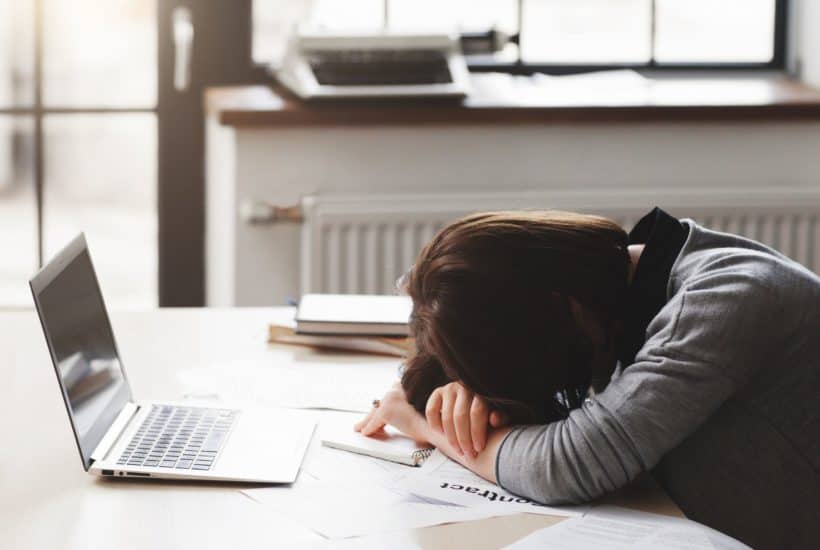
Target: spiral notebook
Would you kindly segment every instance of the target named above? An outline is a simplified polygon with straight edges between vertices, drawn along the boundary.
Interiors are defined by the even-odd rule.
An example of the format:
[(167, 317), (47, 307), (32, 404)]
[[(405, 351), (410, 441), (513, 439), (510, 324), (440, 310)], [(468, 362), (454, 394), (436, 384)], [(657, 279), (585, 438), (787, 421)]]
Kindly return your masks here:
[(325, 446), (411, 466), (419, 466), (430, 456), (434, 448), (419, 444), (413, 440), (388, 427), (384, 434), (368, 437), (354, 431), (349, 427), (343, 430), (336, 430), (323, 436), (321, 443)]

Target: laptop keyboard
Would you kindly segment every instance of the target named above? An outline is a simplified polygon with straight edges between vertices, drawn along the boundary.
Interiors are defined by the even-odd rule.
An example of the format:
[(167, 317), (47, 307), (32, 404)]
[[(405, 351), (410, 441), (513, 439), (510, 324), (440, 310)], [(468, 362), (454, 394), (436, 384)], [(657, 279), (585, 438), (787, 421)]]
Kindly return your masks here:
[(312, 52), (306, 56), (317, 81), (321, 85), (352, 86), (383, 85), (424, 85), (453, 83), (446, 55), (438, 50), (346, 50), (342, 51), (332, 51)]
[(238, 414), (237, 410), (152, 405), (149, 413), (118, 460), (117, 465), (166, 468), (177, 470), (189, 470), (206, 471), (212, 469)]

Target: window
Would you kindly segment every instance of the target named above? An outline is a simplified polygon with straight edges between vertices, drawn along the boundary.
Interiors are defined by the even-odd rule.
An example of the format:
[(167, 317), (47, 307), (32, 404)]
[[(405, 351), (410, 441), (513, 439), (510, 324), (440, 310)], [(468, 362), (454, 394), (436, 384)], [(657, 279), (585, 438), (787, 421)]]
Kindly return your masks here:
[(786, 0), (253, 0), (254, 18), (253, 55), (256, 62), (275, 62), (281, 56), (289, 30), (299, 21), (330, 28), (379, 28), (386, 24), (394, 28), (456, 28), (463, 31), (498, 29), (519, 37), (520, 48), (511, 44), (491, 60), (475, 59), (471, 64), (474, 69), (557, 72), (610, 67), (661, 68), (767, 68), (782, 67)]
[(31, 274), (80, 231), (86, 232), (106, 300), (115, 307), (149, 307), (157, 304), (156, 113), (156, 0), (0, 0), (0, 252), (0, 307), (32, 305), (26, 283)]

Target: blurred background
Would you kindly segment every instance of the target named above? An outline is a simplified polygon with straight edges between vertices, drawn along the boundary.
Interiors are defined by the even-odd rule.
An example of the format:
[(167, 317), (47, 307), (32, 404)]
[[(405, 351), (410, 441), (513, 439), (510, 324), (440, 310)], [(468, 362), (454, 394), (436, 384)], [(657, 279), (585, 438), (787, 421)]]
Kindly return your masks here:
[[(805, 77), (807, 55), (820, 56), (813, 39), (799, 29), (810, 21), (820, 24), (815, 3), (780, 0), (371, 0), (190, 0), (0, 0), (0, 307), (30, 307), (26, 279), (80, 230), (87, 234), (110, 308), (129, 308), (204, 304), (204, 145), (191, 145), (203, 138), (191, 133), (191, 144), (178, 134), (163, 134), (164, 125), (180, 127), (180, 115), (201, 120), (190, 131), (203, 134), (203, 89), (217, 84), (271, 84), (264, 66), (280, 64), (290, 32), (298, 21), (337, 30), (369, 28), (452, 29), (462, 32), (497, 30), (518, 38), (491, 54), (468, 59), (470, 69), (525, 75), (536, 73), (555, 74), (614, 68), (690, 71), (759, 71)], [(193, 14), (195, 57), (189, 90), (175, 91), (171, 76), (175, 49), (172, 13), (182, 5)], [(200, 189), (186, 201), (190, 188)]]

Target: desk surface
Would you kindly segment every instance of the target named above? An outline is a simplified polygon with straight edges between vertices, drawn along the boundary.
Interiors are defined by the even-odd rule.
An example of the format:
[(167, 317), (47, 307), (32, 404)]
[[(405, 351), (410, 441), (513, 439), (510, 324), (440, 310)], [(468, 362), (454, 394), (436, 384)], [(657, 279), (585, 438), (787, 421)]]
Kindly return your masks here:
[[(313, 546), (325, 540), (313, 532), (241, 495), (235, 485), (99, 480), (83, 472), (38, 322), (33, 312), (0, 312), (0, 422), (4, 450), (0, 454), (0, 546), (12, 548), (197, 548), (258, 548), (285, 544)], [(285, 308), (268, 309), (218, 310), (184, 309), (112, 314), (120, 351), (137, 399), (178, 399), (182, 393), (175, 373), (183, 369), (224, 365), (237, 361), (263, 365), (297, 363), (316, 354), (304, 348), (265, 344), (266, 322), (288, 313)], [(474, 549), (499, 547), (562, 519), (524, 514), (465, 523), (425, 528), (347, 541), (350, 547), (381, 547), (401, 539), (428, 548), (452, 548), (456, 545)], [(671, 515), (682, 515), (671, 500), (647, 480), (609, 498), (608, 502)], [(363, 359), (348, 355), (333, 355), (334, 361), (354, 361)]]
[(210, 88), (205, 95), (205, 111), (224, 125), (242, 127), (287, 126), (352, 126), (458, 124), (513, 124), (520, 125), (593, 122), (699, 122), (807, 120), (820, 120), (820, 91), (776, 74), (697, 77), (616, 78), (611, 81), (571, 78), (567, 80), (541, 78), (529, 79), (499, 74), (477, 74), (472, 76), (473, 92), (466, 99), (362, 100), (303, 102), (281, 88), (261, 85)]

